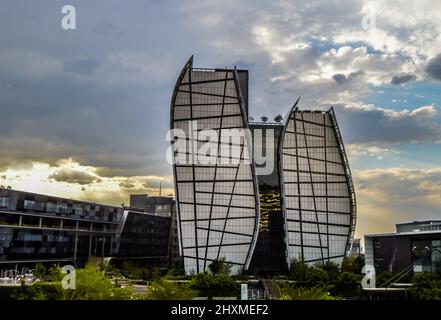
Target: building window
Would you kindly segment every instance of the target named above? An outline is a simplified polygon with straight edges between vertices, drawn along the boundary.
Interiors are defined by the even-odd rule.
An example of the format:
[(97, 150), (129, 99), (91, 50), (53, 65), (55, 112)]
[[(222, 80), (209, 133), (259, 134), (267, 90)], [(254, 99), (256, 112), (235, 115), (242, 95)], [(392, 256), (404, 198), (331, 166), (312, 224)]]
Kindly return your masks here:
[(24, 208), (27, 209), (34, 209), (35, 202), (32, 200), (24, 200)]
[(81, 206), (82, 205), (75, 204), (73, 207), (73, 213), (76, 215), (81, 215), (83, 214), (83, 210)]
[(412, 242), (412, 252), (413, 260), (414, 272), (432, 272), (431, 257), (432, 253), (431, 244), (430, 240), (417, 240)]
[(57, 212), (62, 213), (66, 213), (67, 211), (67, 204), (65, 203), (58, 203), (56, 209)]
[(432, 253), (431, 258), (432, 268), (432, 272), (439, 273), (441, 270), (441, 240), (433, 240), (432, 243)]
[(47, 202), (46, 207), (46, 211), (49, 212), (53, 212), (55, 208), (55, 207), (54, 203), (50, 202)]
[(0, 207), (9, 207), (9, 197), (0, 197)]

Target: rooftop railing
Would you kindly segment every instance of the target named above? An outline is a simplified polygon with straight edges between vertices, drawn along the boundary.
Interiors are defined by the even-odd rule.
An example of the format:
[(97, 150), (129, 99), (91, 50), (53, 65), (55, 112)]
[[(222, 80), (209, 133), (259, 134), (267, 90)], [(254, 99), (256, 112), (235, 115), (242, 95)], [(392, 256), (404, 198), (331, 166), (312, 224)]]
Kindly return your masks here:
[(267, 122), (259, 121), (249, 121), (249, 125), (263, 125), (272, 126), (276, 125), (279, 126), (283, 126), (283, 122), (271, 122), (265, 121)]

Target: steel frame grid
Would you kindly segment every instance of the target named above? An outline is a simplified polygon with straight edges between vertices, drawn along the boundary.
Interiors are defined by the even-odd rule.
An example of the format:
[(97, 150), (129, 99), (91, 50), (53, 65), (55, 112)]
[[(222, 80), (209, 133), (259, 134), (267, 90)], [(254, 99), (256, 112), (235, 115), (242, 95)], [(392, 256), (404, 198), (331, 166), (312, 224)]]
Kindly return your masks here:
[[(198, 180), (195, 176), (195, 168), (206, 166), (196, 166), (192, 160), (192, 169), (193, 179), (186, 181), (189, 183), (193, 183), (193, 202), (189, 203), (179, 200), (179, 184), (185, 182), (185, 180), (178, 179), (177, 172), (178, 165), (174, 164), (173, 167), (177, 206), (177, 215), (179, 227), (179, 244), (181, 255), (188, 258), (196, 259), (196, 271), (201, 273), (200, 266), (200, 260), (204, 261), (203, 269), (207, 270), (207, 261), (214, 261), (207, 258), (208, 247), (219, 247), (217, 257), (218, 259), (222, 247), (233, 246), (239, 244), (223, 244), (225, 234), (235, 234), (251, 238), (247, 255), (245, 258), (244, 264), (240, 264), (244, 269), (248, 268), (257, 238), (257, 232), (260, 216), (257, 187), (257, 183), (254, 166), (254, 160), (250, 163), (251, 179), (238, 179), (239, 169), (244, 160), (243, 155), (245, 147), (244, 143), (240, 143), (241, 154), (239, 158), (239, 165), (227, 167), (231, 169), (236, 169), (235, 180), (217, 180), (217, 168), (222, 167), (217, 164), (219, 157), (216, 157), (216, 165), (209, 167), (214, 167), (215, 173), (212, 189), (210, 204), (201, 203), (200, 205), (210, 206), (209, 219), (201, 219), (208, 222), (208, 228), (197, 227), (197, 222), (201, 220), (197, 218), (197, 202), (196, 193), (200, 193), (195, 186), (199, 182), (212, 182), (208, 180)], [(178, 119), (174, 120), (174, 110), (175, 106), (190, 106), (190, 120), (220, 118), (220, 124), (219, 128), (210, 128), (218, 131), (221, 133), (223, 129), (231, 129), (235, 128), (248, 129), (248, 121), (245, 116), (245, 112), (242, 95), (239, 83), (239, 78), (236, 69), (214, 70), (197, 69), (192, 67), (193, 61), (193, 57), (191, 57), (182, 71), (176, 83), (172, 98), (171, 106), (170, 125), (172, 130), (175, 122), (183, 121), (183, 119)], [(230, 208), (234, 207), (239, 208), (255, 209), (253, 234), (238, 233), (226, 231), (226, 226), (228, 221), (240, 221), (238, 217), (228, 218)], [(221, 106), (221, 116), (198, 117), (194, 118), (192, 113), (193, 105), (192, 97), (193, 93), (208, 96), (212, 96), (217, 98), (222, 97), (222, 103), (199, 103), (196, 105), (210, 105)], [(233, 182), (233, 187), (230, 193), (222, 193), (230, 196), (226, 215), (224, 219), (212, 219), (212, 209), (218, 205), (213, 204), (213, 198), (219, 192), (214, 192), (216, 182)], [(235, 186), (238, 181), (252, 182), (254, 194), (246, 194), (246, 196), (254, 196), (255, 207), (251, 208), (247, 207), (240, 207), (231, 205), (234, 193)], [(184, 250), (190, 248), (183, 245), (182, 222), (191, 222), (194, 221), (195, 235), (195, 246), (196, 256), (189, 256), (185, 254)], [(213, 82), (224, 82), (224, 95), (197, 92), (193, 90), (192, 84), (212, 83)], [(191, 82), (191, 70), (213, 72), (225, 72), (225, 78), (221, 79)], [(244, 126), (223, 128), (222, 122), (225, 117), (241, 116), (243, 125)], [(194, 205), (194, 219), (181, 219), (180, 204), (185, 204)], [(242, 113), (231, 115), (223, 115), (224, 105), (237, 105)], [(213, 245), (209, 245), (209, 235), (210, 231), (222, 232), (221, 238), (219, 244)], [(189, 93), (189, 104), (174, 104), (177, 96), (178, 92), (185, 92)], [(227, 96), (226, 91), (227, 83), (233, 79), (235, 82), (237, 97)], [(219, 230), (211, 229), (211, 220), (224, 220), (223, 230)], [(207, 235), (205, 245), (199, 244), (197, 230), (207, 230)], [(182, 80), (188, 70), (189, 73), (188, 82), (183, 83)], [(199, 256), (199, 248), (205, 249), (204, 257)], [(188, 90), (182, 90), (178, 88), (183, 84), (188, 85)], [(225, 98), (232, 98), (237, 99), (237, 102), (226, 102)], [(246, 137), (249, 149), (250, 143), (248, 134)], [(218, 145), (218, 150), (222, 142), (219, 136)], [(240, 218), (241, 219), (250, 219), (249, 215)], [(237, 265), (239, 264), (228, 261), (227, 262)]]
[[(303, 235), (315, 232), (303, 231), (303, 223), (315, 224), (313, 221), (304, 221), (302, 217), (303, 211), (307, 211), (316, 214), (317, 233), (319, 241), (319, 246), (316, 246), (321, 249), (321, 259), (314, 259), (314, 261), (323, 263), (328, 260), (344, 256), (350, 248), (355, 227), (355, 195), (346, 155), (340, 133), (335, 119), (335, 115), (332, 108), (324, 114), (323, 124), (305, 120), (303, 116), (304, 111), (299, 112), (298, 107), (298, 99), (289, 112), (281, 135), (280, 142), (279, 153), (281, 157), (279, 163), (281, 175), (282, 205), (285, 216), (285, 225), (286, 231), (285, 238), (287, 251), (285, 256), (290, 267), (291, 259), (289, 252), (289, 232), (300, 233), (300, 244), (293, 245), (301, 248), (301, 258), (306, 262), (313, 262), (311, 261), (305, 261), (305, 249), (312, 246), (305, 245)], [(349, 199), (350, 203), (350, 212), (346, 213), (342, 212), (338, 212), (338, 214), (348, 214), (351, 216), (349, 225), (339, 225), (348, 228), (348, 234), (337, 234), (329, 232), (329, 227), (336, 224), (329, 224), (329, 214), (337, 214), (337, 212), (330, 212), (327, 199), (325, 211), (317, 209), (314, 184), (324, 184), (325, 186), (325, 196), (318, 196), (326, 199), (335, 198)], [(298, 219), (289, 219), (288, 216), (287, 200), (290, 196), (286, 195), (285, 188), (287, 184), (297, 184), (297, 196), (291, 196), (298, 198), (298, 208), (292, 210), (298, 211)], [(334, 256), (330, 257), (329, 246), (330, 248), (329, 236), (347, 237), (347, 243), (343, 255)], [(337, 148), (340, 156), (341, 162), (329, 161), (328, 157), (327, 132), (326, 128), (332, 128), (336, 141), (336, 145), (331, 148)], [(324, 163), (325, 172), (315, 172), (312, 170), (310, 160), (314, 160), (309, 154), (309, 148), (318, 149), (324, 149), (324, 159), (315, 159)], [(329, 183), (347, 184), (348, 196), (329, 196), (328, 191)], [(284, 142), (286, 133), (294, 134), (295, 146), (286, 149), (296, 149), (295, 155), (285, 153)], [(305, 129), (305, 123), (310, 123), (314, 125), (323, 127), (323, 136), (308, 133)], [(308, 136), (316, 136), (324, 139), (324, 146), (314, 147), (309, 147), (306, 138)], [(328, 170), (327, 163), (332, 163), (343, 166), (344, 170), (344, 174), (331, 174)], [(303, 210), (301, 203), (301, 198), (310, 198), (314, 199), (314, 210)], [(283, 160), (284, 157), (296, 158), (296, 169), (284, 169)], [(299, 188), (302, 183), (311, 185), (312, 195), (301, 195)], [(293, 172), (297, 173), (297, 181), (293, 182), (285, 182), (285, 172)], [(298, 158), (305, 158), (308, 162), (308, 166), (309, 170), (299, 170)], [(313, 182), (312, 173), (320, 174), (324, 174), (325, 178), (325, 182)], [(306, 156), (300, 156), (298, 151), (300, 148), (298, 135), (304, 138), (304, 144), (301, 148), (306, 150)], [(345, 181), (333, 182), (328, 182), (328, 176), (337, 175), (345, 177)], [(289, 230), (288, 225), (288, 221), (299, 222), (299, 230)], [(310, 176), (310, 181), (306, 182), (301, 182), (299, 176), (300, 171)], [(318, 212), (326, 213), (326, 223), (319, 222), (317, 215)], [(322, 236), (326, 236), (327, 246), (325, 246), (328, 250), (326, 256), (323, 253)], [(288, 130), (288, 125), (292, 119), (294, 122), (294, 131)], [(299, 133), (297, 127), (297, 122), (301, 122), (303, 131)], [(326, 234), (320, 231), (320, 225), (326, 225)], [(329, 115), (330, 125), (326, 124), (326, 115)], [(296, 113), (300, 113), (300, 119), (297, 118)]]
[(356, 224), (356, 200), (355, 189), (353, 183), (352, 176), (343, 141), (338, 124), (336, 119), (335, 112), (332, 106), (329, 111), (331, 123), (338, 142), (338, 149), (339, 149), (347, 179), (348, 188), (350, 196), (351, 218), (351, 223), (346, 246), (346, 254), (349, 254), (352, 247), (355, 232)]

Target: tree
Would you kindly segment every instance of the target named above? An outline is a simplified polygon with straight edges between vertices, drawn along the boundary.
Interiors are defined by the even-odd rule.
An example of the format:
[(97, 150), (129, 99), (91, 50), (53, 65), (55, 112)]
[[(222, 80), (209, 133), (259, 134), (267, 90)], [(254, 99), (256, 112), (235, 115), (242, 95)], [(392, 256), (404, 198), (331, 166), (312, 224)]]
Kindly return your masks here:
[(361, 286), (361, 279), (354, 274), (349, 272), (342, 272), (338, 277), (331, 291), (335, 295), (345, 296), (348, 297), (352, 296), (356, 296), (360, 294)]
[(336, 280), (337, 278), (340, 274), (340, 268), (338, 264), (334, 262), (330, 261), (326, 261), (324, 265), (323, 266), (323, 270), (325, 270), (330, 280)]
[(317, 266), (322, 269), (327, 273), (329, 280), (337, 280), (338, 277), (340, 273), (339, 265), (337, 263), (330, 261), (326, 261), (323, 265)]
[(105, 277), (95, 266), (90, 265), (86, 265), (85, 269), (80, 269), (76, 271), (77, 279), (77, 286), (76, 290), (73, 290), (73, 296), (75, 299), (86, 300), (104, 300), (112, 298), (112, 291), (113, 287), (112, 283), (110, 279)]
[(327, 285), (329, 278), (328, 279), (328, 274), (323, 269), (316, 267), (311, 267), (306, 270), (305, 276), (305, 280), (309, 287), (310, 286), (319, 286), (324, 287)]
[(60, 282), (54, 282), (53, 287), (55, 287), (56, 291), (48, 294), (52, 299), (59, 300), (127, 300), (132, 297), (133, 291), (131, 287), (121, 288), (114, 285), (110, 278), (106, 277), (104, 273), (100, 271), (96, 265), (91, 264), (87, 264), (85, 268), (76, 270), (76, 290), (67, 290), (63, 289)]
[(261, 119), (262, 123), (263, 121), (264, 123), (268, 121), (268, 117), (266, 116), (262, 116)]
[(341, 268), (342, 273), (343, 272), (350, 272), (356, 274), (361, 274), (362, 268), (363, 268), (365, 264), (364, 257), (362, 256), (346, 256), (343, 261)]
[(59, 282), (63, 279), (64, 275), (62, 271), (62, 268), (58, 265), (54, 265), (48, 269), (46, 280), (47, 280), (51, 282)]
[(388, 271), (384, 271), (377, 274), (376, 275), (376, 286), (379, 287), (386, 284), (390, 284), (392, 279), (397, 276), (397, 273), (392, 272)]
[(274, 121), (278, 123), (280, 123), (283, 119), (283, 117), (280, 113), (278, 114), (274, 117)]
[(305, 264), (303, 260), (299, 259), (294, 259), (291, 261), (290, 268), (290, 272), (293, 279), (299, 281), (304, 281), (306, 272), (308, 269), (309, 268), (307, 264)]
[(166, 276), (185, 276), (185, 272), (183, 264), (181, 261), (179, 261), (173, 266), (175, 267), (170, 267), (168, 268)]
[(129, 260), (130, 261), (123, 261), (121, 267), (121, 271), (120, 269), (121, 274), (128, 278), (132, 279), (136, 279), (149, 280), (155, 278), (159, 278), (161, 275), (160, 270), (144, 266), (141, 265), (141, 266)]
[(44, 279), (47, 275), (48, 272), (46, 267), (42, 264), (41, 263), (37, 263), (34, 270), (34, 276), (39, 279)]
[(230, 274), (231, 270), (231, 265), (227, 263), (225, 258), (221, 258), (217, 260), (214, 260), (209, 266), (210, 271), (214, 274), (217, 274), (224, 273), (228, 275)]
[(409, 290), (410, 295), (412, 299), (421, 300), (441, 300), (441, 281), (436, 279), (435, 275), (428, 273), (420, 273), (415, 275), (413, 279), (412, 286)]

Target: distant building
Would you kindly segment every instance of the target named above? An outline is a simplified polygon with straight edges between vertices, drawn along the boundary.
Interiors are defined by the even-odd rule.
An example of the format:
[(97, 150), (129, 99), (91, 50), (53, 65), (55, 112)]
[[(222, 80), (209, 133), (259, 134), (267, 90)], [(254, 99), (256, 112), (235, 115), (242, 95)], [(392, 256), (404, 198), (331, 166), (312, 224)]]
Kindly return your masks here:
[(177, 224), (177, 220), (175, 200), (173, 197), (154, 196), (150, 196), (146, 194), (135, 194), (130, 196), (130, 207), (134, 209), (140, 210), (154, 214), (160, 216), (167, 217), (171, 218), (171, 226), (168, 253), (169, 251), (169, 263), (174, 266), (182, 261), (179, 251), (179, 242)]
[(137, 194), (133, 195), (130, 195), (130, 208), (145, 211), (149, 213), (156, 214), (162, 216), (171, 217), (175, 212), (175, 201), (173, 197), (154, 196), (150, 196), (146, 194)]
[(396, 230), (398, 233), (407, 232), (434, 231), (441, 230), (441, 220), (427, 220), (423, 221), (416, 221), (401, 223), (396, 224)]
[(373, 265), (377, 273), (385, 271), (398, 272), (406, 269), (415, 272), (441, 272), (441, 220), (428, 220), (426, 221), (416, 221), (396, 224), (396, 233), (376, 234), (365, 235), (365, 253), (366, 265)]
[(350, 255), (355, 256), (360, 256), (362, 254), (361, 239), (358, 238), (353, 240), (351, 249), (350, 254)]
[(0, 188), (0, 265), (5, 264), (34, 264), (38, 262), (59, 262), (66, 261), (78, 264), (84, 264), (91, 256), (124, 259), (145, 259), (154, 264), (164, 264), (168, 262), (170, 236), (172, 218), (129, 209), (32, 193)]

